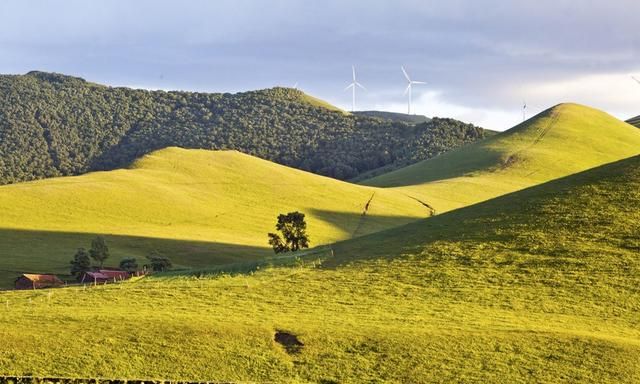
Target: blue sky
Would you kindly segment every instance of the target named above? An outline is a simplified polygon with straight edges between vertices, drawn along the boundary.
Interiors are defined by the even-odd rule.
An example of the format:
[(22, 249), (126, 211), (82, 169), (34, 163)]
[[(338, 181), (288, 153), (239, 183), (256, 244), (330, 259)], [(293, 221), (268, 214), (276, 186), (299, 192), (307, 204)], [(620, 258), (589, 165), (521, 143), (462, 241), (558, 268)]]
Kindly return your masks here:
[(629, 77), (634, 74), (640, 77), (640, 2), (628, 0), (593, 1), (557, 0), (520, 1), (476, 0), (315, 1), (219, 0), (214, 1), (44, 0), (2, 0), (0, 14), (4, 15), (0, 28), (0, 73), (23, 73), (36, 69), (76, 75), (95, 82), (136, 87), (219, 92), (232, 92), (298, 83), (301, 89), (349, 110), (352, 96), (343, 90), (350, 81), (352, 63), (357, 67), (358, 79), (368, 90), (358, 94), (357, 108), (406, 111), (405, 84), (400, 68), (403, 64), (414, 78), (429, 83), (414, 89), (415, 113), (456, 118), (494, 129), (506, 129), (521, 120), (520, 105), (526, 99), (530, 115), (560, 102), (573, 101), (595, 106), (624, 119), (640, 113), (640, 86)]

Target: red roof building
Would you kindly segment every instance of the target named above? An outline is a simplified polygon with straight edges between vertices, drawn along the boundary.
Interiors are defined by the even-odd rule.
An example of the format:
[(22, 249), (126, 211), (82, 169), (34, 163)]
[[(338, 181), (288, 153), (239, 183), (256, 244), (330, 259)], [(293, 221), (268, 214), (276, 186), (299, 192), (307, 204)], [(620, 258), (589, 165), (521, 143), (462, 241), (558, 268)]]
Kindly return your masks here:
[(127, 279), (130, 277), (128, 272), (120, 270), (108, 269), (103, 269), (95, 271), (87, 272), (82, 276), (80, 283), (101, 283), (119, 281)]
[(112, 279), (108, 276), (98, 271), (94, 272), (85, 272), (80, 281), (82, 283), (103, 283), (108, 281), (112, 281)]
[(48, 274), (23, 274), (15, 280), (15, 289), (36, 289), (58, 287), (63, 286), (64, 282), (54, 275)]
[(98, 271), (98, 272), (108, 277), (113, 280), (114, 279), (119, 280), (117, 281), (128, 279), (129, 277), (129, 273), (125, 271), (119, 270), (102, 269)]

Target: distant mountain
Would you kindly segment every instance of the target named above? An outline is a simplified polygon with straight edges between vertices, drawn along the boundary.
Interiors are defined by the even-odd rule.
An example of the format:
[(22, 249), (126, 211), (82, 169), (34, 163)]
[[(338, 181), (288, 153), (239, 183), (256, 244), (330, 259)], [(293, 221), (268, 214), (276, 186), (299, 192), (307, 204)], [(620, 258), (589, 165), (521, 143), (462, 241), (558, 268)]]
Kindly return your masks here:
[(358, 116), (378, 118), (391, 121), (400, 122), (410, 123), (415, 124), (424, 123), (430, 121), (430, 119), (423, 115), (413, 115), (401, 113), (381, 111), (357, 111), (352, 113)]
[(382, 187), (397, 187), (406, 193), (430, 204), (438, 213), (465, 206), (604, 164), (640, 154), (640, 131), (604, 112), (576, 104), (560, 104), (543, 112), (511, 129), (484, 140), (424, 161), (363, 181), (367, 185)]
[(349, 114), (325, 102), (293, 89), (277, 88), (235, 94), (151, 91), (109, 87), (88, 82), (80, 78), (45, 72), (31, 72), (26, 75), (0, 75), (0, 183), (4, 184), (56, 176), (81, 174), (95, 170), (107, 170), (127, 166), (135, 159), (152, 151), (170, 146), (206, 149), (234, 149), (282, 164), (341, 179), (346, 179), (383, 166), (398, 166), (432, 157), (453, 148), (484, 138), (485, 130), (454, 120), (439, 120), (417, 125)]
[(640, 116), (636, 116), (636, 117), (630, 119), (626, 121), (626, 122), (639, 128), (640, 128)]

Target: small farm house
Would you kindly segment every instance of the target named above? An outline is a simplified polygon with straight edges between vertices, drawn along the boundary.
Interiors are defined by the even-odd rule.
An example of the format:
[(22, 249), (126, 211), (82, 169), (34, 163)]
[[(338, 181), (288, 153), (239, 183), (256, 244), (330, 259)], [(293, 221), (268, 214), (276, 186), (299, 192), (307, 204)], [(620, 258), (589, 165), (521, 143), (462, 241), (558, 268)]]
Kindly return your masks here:
[(64, 282), (54, 275), (48, 274), (23, 274), (15, 280), (15, 289), (36, 289), (58, 287), (64, 285)]

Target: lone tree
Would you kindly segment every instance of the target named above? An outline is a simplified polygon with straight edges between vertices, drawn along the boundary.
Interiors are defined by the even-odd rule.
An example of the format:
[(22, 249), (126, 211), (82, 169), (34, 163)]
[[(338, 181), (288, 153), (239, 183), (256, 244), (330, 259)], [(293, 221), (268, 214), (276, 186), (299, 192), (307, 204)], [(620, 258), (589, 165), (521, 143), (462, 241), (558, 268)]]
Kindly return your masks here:
[(119, 268), (127, 272), (132, 273), (136, 272), (138, 269), (138, 264), (136, 259), (134, 258), (125, 258), (121, 260), (119, 264)]
[(275, 253), (279, 253), (292, 251), (296, 251), (300, 249), (309, 247), (309, 237), (306, 232), (305, 214), (296, 211), (286, 214), (280, 214), (277, 220), (276, 229), (282, 234), (272, 233), (268, 233), (269, 243), (272, 246)]
[(91, 263), (89, 255), (84, 248), (79, 248), (74, 256), (73, 260), (70, 261), (71, 267), (70, 271), (72, 275), (78, 278), (84, 274), (84, 273), (89, 271), (91, 267)]
[(156, 253), (152, 253), (151, 255), (147, 256), (147, 258), (150, 262), (151, 267), (153, 271), (158, 272), (163, 272), (167, 270), (172, 267), (172, 263), (169, 258), (160, 255)]
[(99, 267), (102, 268), (105, 260), (109, 257), (109, 250), (104, 239), (100, 235), (92, 241), (91, 246), (89, 253), (92, 259), (99, 263)]

